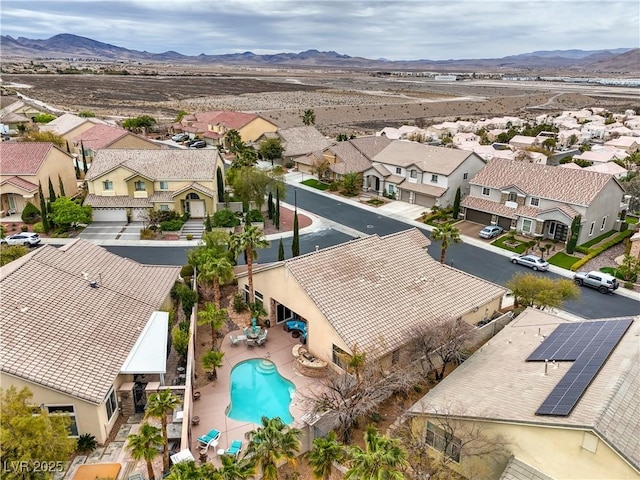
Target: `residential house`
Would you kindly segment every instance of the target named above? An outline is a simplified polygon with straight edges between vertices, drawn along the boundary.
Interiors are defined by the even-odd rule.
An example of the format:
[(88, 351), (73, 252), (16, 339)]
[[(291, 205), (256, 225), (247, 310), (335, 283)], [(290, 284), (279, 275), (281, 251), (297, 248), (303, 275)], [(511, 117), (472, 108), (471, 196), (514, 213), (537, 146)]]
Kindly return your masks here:
[(3, 387), (29, 388), (33, 394), (32, 402), (51, 413), (65, 413), (71, 418), (70, 435), (74, 437), (84, 434), (92, 434), (100, 444), (105, 443), (121, 412), (127, 415), (145, 411), (145, 387), (162, 384), (166, 366), (169, 309), (171, 305), (170, 291), (179, 275), (179, 267), (144, 265), (114, 254), (90, 242), (79, 239), (58, 248), (46, 245), (0, 268), (0, 288), (3, 294), (0, 300), (0, 352), (0, 381)]
[(36, 207), (40, 208), (40, 199), (38, 193), (39, 184), (42, 184), (44, 195), (48, 197), (50, 179), (56, 195), (60, 195), (60, 179), (63, 186), (65, 195), (72, 196), (76, 194), (77, 188), (73, 157), (53, 144), (44, 142), (2, 142), (0, 146), (0, 217), (12, 214), (21, 214), (27, 202), (33, 203)]
[[(382, 136), (366, 136), (340, 142), (333, 145), (323, 151), (322, 156), (323, 160), (329, 164), (329, 177), (336, 180), (345, 174), (352, 172), (362, 174), (372, 166), (373, 157), (394, 141)], [(300, 170), (306, 173), (311, 171), (310, 167), (300, 164)]]
[(497, 157), (502, 158), (513, 159), (515, 155), (513, 151), (505, 144), (496, 143), (489, 145), (482, 145), (478, 143), (474, 145), (468, 145), (462, 149), (472, 151), (486, 161), (490, 160)]
[[(315, 153), (315, 157), (321, 157), (321, 152), (334, 143), (323, 135), (313, 126), (304, 126), (284, 129), (280, 129), (275, 132), (265, 134), (265, 137), (279, 138), (284, 149), (282, 158), (285, 163), (291, 162), (295, 165), (301, 163), (310, 167), (311, 166), (304, 163), (307, 158), (314, 158), (311, 154)], [(260, 139), (256, 143), (260, 144)]]
[(33, 118), (38, 115), (44, 113), (49, 113), (44, 109), (27, 102), (17, 96), (11, 95), (1, 95), (2, 99), (0, 113), (0, 124), (5, 126), (7, 131), (13, 133), (17, 133), (19, 125), (30, 127), (34, 124)]
[(628, 155), (625, 151), (613, 146), (602, 146), (596, 145), (590, 150), (585, 151), (578, 155), (574, 156), (574, 159), (592, 162), (593, 163), (606, 163), (617, 159), (621, 160), (627, 157)]
[(604, 143), (604, 147), (612, 147), (618, 149), (624, 150), (628, 154), (633, 154), (640, 151), (640, 137), (628, 136), (620, 136), (620, 137), (610, 140)]
[(74, 138), (98, 124), (106, 125), (107, 123), (97, 118), (93, 117), (88, 118), (82, 117), (69, 113), (65, 113), (52, 121), (39, 127), (40, 132), (51, 132), (64, 138), (70, 145), (70, 150), (73, 145)]
[[(489, 317), (500, 308), (505, 288), (439, 263), (425, 251), (431, 242), (417, 228), (385, 236), (373, 235), (283, 261), (254, 267), (253, 278), (256, 300), (261, 302), (268, 314), (272, 327), (292, 318), (303, 320), (307, 325), (307, 346), (311, 354), (338, 368), (342, 352), (352, 355), (357, 345), (358, 351), (367, 352), (382, 361), (396, 362), (421, 330), (451, 319), (460, 318), (473, 325)], [(248, 278), (246, 272), (238, 276), (239, 292), (248, 292)]]
[(84, 147), (84, 156), (90, 165), (98, 150), (102, 149), (142, 149), (159, 150), (167, 147), (141, 136), (135, 134), (125, 129), (108, 125), (98, 124), (88, 129), (73, 138), (73, 142), (72, 147), (80, 160), (83, 156), (82, 151)]
[(440, 206), (445, 207), (453, 203), (458, 187), (464, 195), (469, 192), (469, 183), (475, 174), (482, 169), (485, 163), (479, 156), (472, 152), (453, 148), (437, 147), (414, 142), (402, 141), (393, 141), (375, 155), (371, 167), (364, 172), (364, 187), (382, 193), (395, 194), (397, 199), (426, 207)]
[(538, 137), (534, 137), (522, 135), (516, 135), (509, 141), (509, 145), (515, 149), (525, 149), (538, 146), (542, 143)]
[(277, 132), (277, 126), (259, 115), (250, 113), (230, 111), (210, 111), (208, 112), (198, 112), (183, 117), (180, 122), (172, 125), (173, 131), (189, 133), (193, 137), (197, 136), (204, 139), (209, 144), (229, 148), (228, 142), (225, 141), (225, 136), (228, 130), (237, 130), (243, 142), (247, 143), (254, 142), (267, 132)]
[(578, 245), (615, 228), (617, 218), (625, 214), (629, 204), (623, 202), (624, 190), (616, 178), (607, 174), (590, 171), (556, 167), (497, 158), (492, 160), (473, 178), (469, 195), (462, 200), (461, 214), (467, 220), (482, 224), (497, 224), (508, 230), (512, 229), (522, 234), (563, 242), (567, 240), (571, 223), (577, 215), (581, 216), (582, 222), (578, 240)]
[(597, 163), (591, 166), (583, 168), (584, 170), (598, 172), (608, 174), (613, 176), (618, 179), (623, 179), (627, 177), (629, 171), (621, 166), (614, 162), (607, 162), (603, 163)]
[(165, 150), (113, 149), (101, 149), (96, 154), (85, 179), (87, 183), (88, 193), (84, 203), (93, 207), (93, 221), (118, 221), (125, 222), (129, 219), (136, 221), (144, 220), (149, 209), (164, 210), (172, 210), (182, 214), (188, 211), (192, 218), (202, 218), (209, 214), (215, 213), (217, 203), (223, 199), (219, 184), (224, 190), (224, 165), (218, 149), (169, 149)]
[[(640, 479), (640, 414), (640, 362), (638, 344), (640, 333), (640, 317), (581, 321), (570, 321), (537, 309), (527, 309), (437, 385), (405, 413), (416, 432), (423, 432), (430, 451), (439, 451), (451, 459), (448, 465), (469, 478), (499, 479)], [(476, 456), (478, 447), (490, 445), (497, 446), (501, 441), (508, 455)]]

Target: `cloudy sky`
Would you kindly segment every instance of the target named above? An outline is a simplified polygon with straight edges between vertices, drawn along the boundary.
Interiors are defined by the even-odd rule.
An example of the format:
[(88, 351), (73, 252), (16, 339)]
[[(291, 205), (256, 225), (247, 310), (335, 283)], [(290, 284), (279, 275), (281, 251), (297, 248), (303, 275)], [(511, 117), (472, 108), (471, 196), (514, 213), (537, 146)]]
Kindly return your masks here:
[(159, 53), (172, 50), (188, 55), (232, 53), (246, 51), (257, 53), (297, 52), (309, 49), (333, 50), (346, 55), (396, 60), (431, 59), (495, 58), (540, 50), (636, 48), (640, 46), (640, 2), (636, 0), (457, 0), (346, 1), (340, 0), (313, 1), (309, 0), (127, 0), (1, 0), (1, 34), (38, 39), (45, 39), (59, 33), (72, 33), (126, 48)]

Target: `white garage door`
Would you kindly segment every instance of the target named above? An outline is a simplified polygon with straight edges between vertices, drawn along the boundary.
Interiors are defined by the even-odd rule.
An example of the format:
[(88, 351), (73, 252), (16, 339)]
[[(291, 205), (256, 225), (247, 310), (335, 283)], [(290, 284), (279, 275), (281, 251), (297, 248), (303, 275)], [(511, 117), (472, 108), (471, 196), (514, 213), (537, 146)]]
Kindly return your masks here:
[(146, 208), (133, 208), (132, 211), (132, 221), (144, 221), (148, 219), (148, 209)]
[(93, 220), (95, 222), (127, 222), (126, 208), (94, 208), (92, 212)]

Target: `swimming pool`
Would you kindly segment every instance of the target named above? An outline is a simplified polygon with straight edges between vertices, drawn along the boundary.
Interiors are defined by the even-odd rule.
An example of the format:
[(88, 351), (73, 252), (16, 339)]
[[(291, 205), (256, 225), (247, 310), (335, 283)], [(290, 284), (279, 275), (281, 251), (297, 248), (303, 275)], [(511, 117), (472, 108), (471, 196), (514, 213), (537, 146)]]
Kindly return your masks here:
[(280, 375), (274, 363), (269, 360), (261, 359), (249, 359), (238, 364), (232, 369), (230, 378), (231, 388), (231, 403), (227, 409), (227, 416), (232, 419), (260, 424), (262, 416), (270, 418), (280, 417), (287, 425), (294, 420), (289, 411), (291, 399), (296, 389), (294, 384)]

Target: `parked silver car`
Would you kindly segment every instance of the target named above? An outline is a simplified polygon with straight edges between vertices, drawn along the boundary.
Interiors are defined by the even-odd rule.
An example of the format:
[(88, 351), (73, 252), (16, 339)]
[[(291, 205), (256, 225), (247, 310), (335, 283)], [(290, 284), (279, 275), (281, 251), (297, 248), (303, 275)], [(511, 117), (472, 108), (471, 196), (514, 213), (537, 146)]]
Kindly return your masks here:
[(1, 238), (1, 243), (7, 245), (15, 245), (34, 246), (40, 243), (41, 239), (37, 233), (29, 232), (23, 232), (8, 236), (2, 239)]
[(620, 286), (616, 278), (608, 274), (598, 271), (591, 271), (589, 272), (577, 272), (573, 278), (576, 285), (582, 286), (582, 285), (597, 289), (602, 293), (612, 293)]
[(533, 269), (535, 271), (548, 271), (549, 267), (549, 263), (537, 256), (533, 255), (516, 255), (511, 257), (511, 263), (523, 265)]
[(501, 227), (497, 225), (492, 225), (488, 226), (485, 226), (479, 233), (480, 238), (489, 239), (494, 238), (498, 236), (503, 233), (504, 229)]

